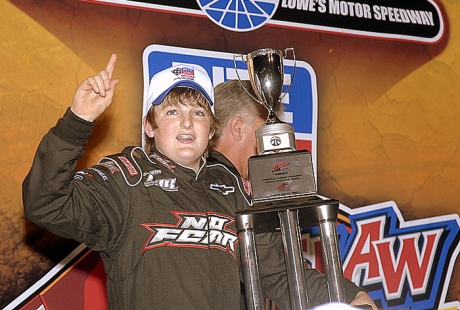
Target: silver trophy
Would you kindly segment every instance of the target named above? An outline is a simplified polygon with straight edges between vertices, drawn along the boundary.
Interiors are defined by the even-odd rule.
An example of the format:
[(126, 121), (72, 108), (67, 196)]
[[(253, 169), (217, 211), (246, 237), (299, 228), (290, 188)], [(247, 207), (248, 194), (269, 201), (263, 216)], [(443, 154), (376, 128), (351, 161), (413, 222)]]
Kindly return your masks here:
[[(257, 146), (258, 154), (266, 154), (287, 151), (292, 151), (296, 150), (295, 142), (294, 127), (279, 120), (274, 111), (289, 90), (292, 84), (292, 80), (283, 96), (282, 94), (284, 83), (284, 68), (283, 61), (287, 56), (288, 51), (291, 51), (294, 62), (294, 77), (295, 73), (295, 54), (293, 48), (286, 48), (283, 55), (283, 51), (270, 48), (263, 48), (255, 51), (246, 55), (238, 55), (247, 65), (250, 81), (257, 98), (253, 96), (250, 92), (243, 87), (248, 94), (256, 101), (263, 105), (268, 110), (269, 114), (264, 125), (256, 131)], [(236, 54), (234, 60), (236, 69)], [(238, 74), (238, 70), (236, 70), (237, 76), (241, 80)]]
[[(338, 244), (336, 225), (339, 204), (337, 200), (321, 198), (317, 194), (312, 162), (309, 150), (296, 150), (293, 126), (279, 120), (274, 111), (278, 104), (281, 104), (284, 81), (283, 55), (280, 50), (266, 48), (254, 51), (246, 56), (239, 55), (247, 65), (250, 81), (257, 98), (245, 89), (252, 98), (267, 108), (269, 115), (264, 125), (256, 131), (258, 155), (249, 158), (248, 165), (253, 197), (253, 205), (250, 209), (236, 212), (236, 224), (244, 262), (243, 268), (248, 310), (263, 309), (263, 294), (259, 275), (256, 242), (256, 235), (260, 233), (281, 231), (285, 256), (291, 304), (291, 309), (296, 310), (308, 309), (309, 305), (306, 281), (305, 266), (301, 244), (301, 228), (319, 226), (326, 277), (331, 302), (344, 302), (343, 275)], [(294, 56), (293, 48), (287, 48), (284, 52), (291, 51)], [(235, 69), (240, 80), (236, 66), (236, 56), (234, 56)], [(286, 92), (290, 89), (292, 81)]]

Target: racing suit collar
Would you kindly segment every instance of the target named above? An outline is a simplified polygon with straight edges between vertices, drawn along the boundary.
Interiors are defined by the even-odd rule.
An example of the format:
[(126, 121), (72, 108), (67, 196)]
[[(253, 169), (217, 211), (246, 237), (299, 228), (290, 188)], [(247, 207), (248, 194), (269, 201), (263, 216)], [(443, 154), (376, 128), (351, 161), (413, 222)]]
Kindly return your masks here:
[(229, 159), (224, 155), (218, 151), (213, 149), (214, 150), (210, 150), (208, 159), (208, 163), (210, 164), (217, 163), (225, 165), (232, 173), (238, 176), (240, 176), (240, 174), (237, 169)]

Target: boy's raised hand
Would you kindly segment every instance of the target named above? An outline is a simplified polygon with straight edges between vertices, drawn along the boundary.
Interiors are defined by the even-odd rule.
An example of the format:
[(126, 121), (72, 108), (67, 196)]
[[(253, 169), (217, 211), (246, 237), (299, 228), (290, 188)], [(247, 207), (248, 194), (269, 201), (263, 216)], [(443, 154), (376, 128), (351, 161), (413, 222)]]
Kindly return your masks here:
[(118, 79), (112, 79), (113, 73), (117, 59), (117, 54), (112, 54), (106, 68), (98, 74), (88, 78), (79, 85), (74, 96), (71, 108), (72, 112), (81, 118), (91, 122), (93, 121), (106, 110), (111, 103), (114, 95), (115, 88), (119, 81)]

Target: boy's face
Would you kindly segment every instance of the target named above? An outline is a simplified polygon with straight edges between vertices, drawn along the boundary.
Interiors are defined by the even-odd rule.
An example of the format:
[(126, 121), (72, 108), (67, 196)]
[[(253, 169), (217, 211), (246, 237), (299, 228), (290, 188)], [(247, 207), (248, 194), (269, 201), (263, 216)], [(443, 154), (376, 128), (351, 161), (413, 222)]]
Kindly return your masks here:
[(161, 104), (154, 109), (157, 128), (153, 129), (153, 135), (156, 147), (167, 156), (176, 162), (185, 166), (192, 168), (196, 171), (199, 169), (200, 159), (205, 151), (212, 136), (210, 129), (211, 123), (210, 116), (205, 109), (198, 106), (182, 105), (181, 104), (170, 106)]

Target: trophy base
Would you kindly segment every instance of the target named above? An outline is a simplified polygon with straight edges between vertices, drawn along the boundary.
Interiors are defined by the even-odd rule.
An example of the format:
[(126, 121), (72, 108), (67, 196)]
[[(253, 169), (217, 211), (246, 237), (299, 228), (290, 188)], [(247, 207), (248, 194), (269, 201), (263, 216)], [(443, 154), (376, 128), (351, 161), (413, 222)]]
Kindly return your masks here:
[(294, 130), (293, 126), (286, 123), (281, 122), (275, 123), (265, 124), (256, 131), (257, 151), (259, 155), (276, 153), (283, 152), (296, 151), (296, 144)]
[(277, 200), (316, 194), (316, 187), (311, 156), (310, 152), (306, 150), (296, 151), (262, 155), (253, 156), (249, 158), (248, 165), (254, 203), (270, 200)]

